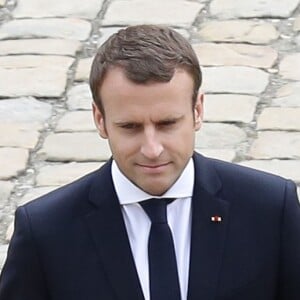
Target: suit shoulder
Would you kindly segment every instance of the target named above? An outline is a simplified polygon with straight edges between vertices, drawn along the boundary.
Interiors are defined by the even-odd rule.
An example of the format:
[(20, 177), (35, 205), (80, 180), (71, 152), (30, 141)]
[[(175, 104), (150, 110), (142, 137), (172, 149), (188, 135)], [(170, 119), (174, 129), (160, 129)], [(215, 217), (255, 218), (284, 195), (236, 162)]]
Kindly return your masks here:
[(276, 203), (280, 206), (283, 204), (285, 197), (289, 181), (286, 179), (277, 175), (265, 172), (244, 166), (211, 158), (207, 158), (200, 156), (196, 161), (196, 168), (198, 176), (205, 178), (206, 186), (209, 186), (208, 182), (214, 182), (214, 186), (218, 183), (220, 196), (226, 199), (239, 199), (239, 201), (251, 203), (261, 201), (266, 204), (269, 203)]

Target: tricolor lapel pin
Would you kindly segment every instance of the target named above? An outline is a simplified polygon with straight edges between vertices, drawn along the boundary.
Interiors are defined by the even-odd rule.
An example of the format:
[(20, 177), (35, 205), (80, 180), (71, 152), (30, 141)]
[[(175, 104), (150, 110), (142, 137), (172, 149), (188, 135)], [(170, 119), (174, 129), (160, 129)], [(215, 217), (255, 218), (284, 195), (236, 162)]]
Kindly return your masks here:
[(222, 222), (222, 217), (217, 215), (211, 217), (211, 221), (214, 222), (219, 223), (217, 222)]

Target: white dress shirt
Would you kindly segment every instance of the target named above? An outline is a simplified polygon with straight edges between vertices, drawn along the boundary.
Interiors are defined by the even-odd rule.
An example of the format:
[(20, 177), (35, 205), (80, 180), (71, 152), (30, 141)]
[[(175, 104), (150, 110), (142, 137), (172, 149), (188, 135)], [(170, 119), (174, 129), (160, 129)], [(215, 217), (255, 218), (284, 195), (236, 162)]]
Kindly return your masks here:
[(114, 160), (112, 164), (112, 176), (115, 189), (120, 202), (132, 252), (145, 300), (150, 300), (148, 261), (148, 239), (150, 231), (151, 222), (143, 209), (138, 202), (152, 198), (175, 198), (177, 199), (167, 206), (167, 213), (168, 223), (172, 232), (175, 248), (181, 293), (181, 300), (187, 300), (190, 253), (191, 231), (191, 199), (193, 191), (194, 181), (194, 165), (191, 158), (179, 178), (167, 192), (160, 197), (154, 197), (140, 189), (125, 177), (118, 167)]

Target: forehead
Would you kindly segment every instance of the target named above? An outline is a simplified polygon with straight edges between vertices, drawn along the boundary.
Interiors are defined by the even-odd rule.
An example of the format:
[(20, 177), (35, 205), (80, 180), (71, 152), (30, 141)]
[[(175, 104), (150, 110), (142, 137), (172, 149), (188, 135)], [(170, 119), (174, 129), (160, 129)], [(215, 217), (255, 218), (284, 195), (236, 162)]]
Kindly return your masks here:
[(161, 119), (181, 116), (184, 114), (190, 114), (191, 110), (192, 97), (193, 93), (193, 81), (190, 75), (186, 71), (180, 70), (176, 71), (172, 79), (168, 82), (149, 82), (145, 84), (138, 84), (128, 80), (122, 70), (118, 69), (112, 69), (103, 82), (100, 93), (103, 107), (106, 118), (114, 122), (133, 121), (143, 122), (152, 120), (153, 121)]
[(158, 95), (163, 96), (164, 94), (167, 96), (174, 96), (180, 94), (188, 96), (189, 95), (193, 96), (193, 81), (192, 77), (186, 70), (182, 69), (176, 69), (173, 76), (170, 81), (166, 82), (149, 81), (145, 83), (137, 83), (127, 78), (125, 73), (123, 69), (119, 67), (113, 67), (108, 69), (103, 81), (99, 90), (100, 96), (103, 102), (107, 102), (106, 99), (110, 99), (116, 97), (120, 97), (124, 98), (127, 96), (132, 97), (145, 96), (150, 93), (153, 96)]

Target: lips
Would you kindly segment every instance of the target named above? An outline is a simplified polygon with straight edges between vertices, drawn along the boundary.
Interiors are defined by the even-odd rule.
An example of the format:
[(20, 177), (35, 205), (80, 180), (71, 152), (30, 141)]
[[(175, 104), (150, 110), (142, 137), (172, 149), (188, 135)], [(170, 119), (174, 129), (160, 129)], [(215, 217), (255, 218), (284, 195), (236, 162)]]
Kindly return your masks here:
[(167, 168), (170, 163), (168, 161), (168, 163), (150, 164), (137, 164), (141, 171), (145, 174), (159, 174), (165, 172)]
[(154, 169), (158, 168), (163, 167), (169, 164), (168, 162), (166, 163), (162, 163), (153, 165), (149, 164), (151, 165), (147, 164), (137, 164), (140, 166), (146, 168)]

